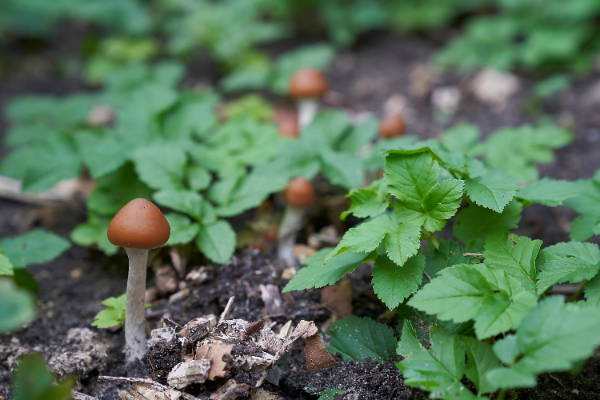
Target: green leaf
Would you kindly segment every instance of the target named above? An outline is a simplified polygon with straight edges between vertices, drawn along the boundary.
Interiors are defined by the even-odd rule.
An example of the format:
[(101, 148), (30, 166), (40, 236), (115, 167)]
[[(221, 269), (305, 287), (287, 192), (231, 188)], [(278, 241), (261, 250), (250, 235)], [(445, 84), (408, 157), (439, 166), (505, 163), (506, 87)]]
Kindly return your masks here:
[(556, 180), (549, 178), (545, 178), (538, 181), (535, 181), (520, 189), (517, 195), (520, 198), (529, 202), (542, 204), (548, 206), (557, 206), (561, 205), (567, 200), (577, 196), (581, 193), (582, 187), (578, 182), (560, 180)]
[(383, 362), (395, 358), (396, 339), (393, 330), (389, 327), (377, 322), (369, 318), (349, 317), (333, 323), (327, 333), (332, 337), (328, 347), (331, 352), (340, 354), (344, 360), (363, 360), (369, 358), (374, 361)]
[(442, 270), (453, 265), (460, 264), (466, 264), (470, 263), (470, 259), (462, 255), (464, 252), (461, 246), (457, 243), (449, 240), (439, 239), (439, 246), (435, 247), (432, 245), (428, 245), (428, 252), (426, 256), (426, 264), (425, 271), (432, 277)]
[(348, 210), (341, 214), (341, 218), (346, 219), (347, 215), (352, 214), (359, 218), (363, 218), (374, 217), (384, 212), (388, 207), (388, 200), (380, 191), (375, 188), (360, 188), (358, 189), (352, 189), (347, 196), (350, 200), (351, 204)]
[(590, 280), (597, 274), (600, 269), (600, 250), (597, 245), (592, 243), (572, 242), (563, 242), (543, 249), (541, 253), (540, 265), (541, 271), (538, 277), (538, 294), (542, 294), (550, 287), (558, 283), (577, 283), (584, 280)]
[(19, 328), (33, 320), (35, 316), (35, 302), (30, 293), (17, 287), (11, 280), (4, 278), (0, 278), (0, 333), (11, 331)]
[(14, 266), (6, 256), (0, 252), (0, 276), (10, 276), (14, 275)]
[(202, 190), (207, 188), (210, 184), (211, 176), (207, 169), (199, 166), (190, 166), (187, 170), (187, 179), (190, 189), (196, 191)]
[(391, 225), (388, 225), (388, 230), (383, 241), (383, 245), (386, 253), (390, 260), (401, 266), (411, 257), (415, 255), (419, 249), (420, 245), (421, 225), (421, 218), (411, 219), (412, 217), (403, 218), (399, 215), (395, 215), (390, 218)]
[(334, 185), (337, 185), (349, 189), (360, 186), (364, 180), (364, 174), (362, 161), (356, 155), (338, 152), (323, 150), (321, 153), (321, 169), (326, 178)]
[(236, 235), (230, 225), (225, 221), (220, 220), (211, 224), (200, 225), (196, 242), (198, 248), (207, 258), (216, 263), (222, 264), (228, 261), (231, 257), (235, 249), (236, 241)]
[(440, 320), (451, 320), (457, 323), (465, 322), (471, 319), (475, 321), (475, 331), (478, 338), (483, 339), (516, 327), (523, 317), (536, 303), (536, 296), (522, 289), (515, 283), (511, 282), (510, 288), (505, 285), (489, 279), (489, 272), (483, 264), (475, 265), (463, 264), (447, 268), (441, 271), (436, 278), (426, 285), (409, 301), (409, 305), (429, 314), (435, 314)]
[(375, 261), (373, 271), (372, 284), (375, 293), (378, 297), (388, 308), (393, 309), (417, 290), (422, 281), (425, 262), (425, 257), (422, 255), (416, 255), (408, 260), (404, 265), (400, 266), (391, 261), (386, 257), (378, 257)]
[(46, 364), (42, 355), (38, 353), (32, 353), (20, 357), (17, 362), (12, 379), (12, 395), (14, 400), (69, 400), (75, 383), (73, 378), (67, 378), (58, 383), (55, 383), (55, 378)]
[(100, 303), (106, 307), (96, 314), (94, 320), (91, 325), (101, 329), (116, 327), (123, 325), (125, 321), (126, 313), (126, 302), (127, 298), (126, 293), (118, 297), (109, 297)]
[(92, 214), (89, 219), (84, 223), (79, 225), (72, 231), (70, 236), (72, 241), (83, 246), (97, 245), (105, 254), (111, 255), (116, 254), (118, 247), (109, 242), (107, 236), (107, 232), (109, 221), (110, 219), (98, 218)]
[(447, 219), (453, 216), (460, 205), (463, 191), (463, 181), (449, 178), (438, 182), (440, 168), (430, 153), (423, 150), (416, 150), (416, 152), (392, 151), (388, 153), (384, 174), (384, 181), (388, 187), (388, 191), (398, 199), (400, 204), (408, 209), (420, 213), (424, 218), (423, 222), (425, 230), (433, 232), (442, 229)]
[(592, 179), (578, 182), (580, 186), (581, 191), (579, 196), (567, 200), (566, 205), (581, 214), (572, 223), (570, 235), (573, 240), (586, 240), (595, 235), (600, 234), (600, 212), (597, 205), (600, 201), (600, 171), (597, 171)]
[(451, 333), (441, 327), (435, 327), (431, 329), (431, 349), (427, 350), (419, 343), (414, 327), (410, 321), (406, 321), (403, 326), (402, 335), (396, 351), (405, 358), (397, 365), (403, 375), (405, 384), (411, 386), (420, 388), (431, 392), (431, 396), (436, 398), (461, 399), (473, 399), (477, 398), (461, 383), (465, 370), (465, 350), (459, 336)]
[(99, 135), (89, 132), (80, 132), (76, 134), (76, 139), (84, 162), (88, 167), (93, 178), (98, 178), (115, 170), (125, 163), (130, 156), (123, 145), (115, 135), (113, 131), (105, 130)]
[(600, 313), (597, 307), (566, 304), (563, 297), (553, 296), (542, 300), (522, 321), (515, 334), (511, 334), (500, 340), (494, 346), (494, 353), (508, 366), (489, 371), (486, 377), (497, 388), (532, 387), (536, 382), (535, 375), (546, 372), (568, 370), (573, 368), (578, 361), (586, 359), (593, 354), (594, 350), (600, 343), (600, 337), (597, 333), (600, 329)]
[(344, 235), (342, 239), (336, 248), (336, 255), (347, 250), (351, 250), (358, 253), (369, 253), (377, 248), (392, 225), (392, 221), (388, 215), (381, 215), (348, 230)]
[(53, 260), (70, 247), (69, 242), (56, 235), (41, 229), (36, 229), (20, 236), (2, 239), (0, 241), (0, 248), (11, 261), (15, 268), (23, 268), (31, 264), (35, 264), (47, 262)]
[(466, 191), (471, 200), (480, 206), (488, 208), (499, 213), (501, 213), (509, 202), (513, 199), (517, 190), (517, 182), (511, 177), (499, 171), (491, 171), (481, 176), (465, 179), (465, 187)]
[(162, 190), (153, 194), (153, 199), (159, 204), (173, 210), (188, 214), (197, 219), (202, 220), (206, 214), (207, 208), (209, 206), (200, 194), (192, 191), (178, 190)]
[(184, 151), (180, 146), (166, 145), (152, 145), (138, 149), (134, 155), (135, 167), (140, 179), (150, 187), (154, 189), (160, 190), (175, 189), (173, 190), (183, 189), (183, 185), (185, 173), (186, 156)]
[(187, 217), (183, 215), (174, 213), (170, 213), (165, 216), (169, 223), (171, 231), (169, 239), (166, 245), (171, 246), (179, 244), (185, 244), (191, 242), (197, 234), (199, 230), (199, 225), (193, 222)]
[(468, 124), (458, 124), (447, 130), (440, 135), (440, 141), (446, 148), (454, 152), (465, 153), (469, 153), (477, 146), (480, 135), (479, 129), (476, 125)]
[(588, 283), (585, 288), (585, 297), (588, 303), (593, 305), (600, 306), (600, 274), (598, 274), (590, 281)]
[(454, 221), (453, 228), (453, 232), (456, 237), (464, 243), (471, 246), (475, 244), (482, 245), (484, 239), (491, 233), (507, 231), (517, 227), (521, 217), (522, 207), (519, 202), (513, 201), (506, 207), (502, 213), (497, 213), (488, 209), (472, 204), (462, 209)]
[(538, 255), (542, 244), (542, 240), (534, 240), (521, 236), (499, 233), (494, 235), (490, 235), (486, 241), (484, 253), (485, 257), (485, 262), (490, 268), (504, 271), (518, 279), (524, 287), (533, 292), (535, 292), (537, 274), (536, 259)]
[(317, 400), (335, 400), (335, 395), (344, 393), (347, 391), (340, 389), (327, 389), (317, 393), (315, 394), (320, 396)]
[(478, 390), (478, 394), (483, 394), (495, 391), (494, 384), (487, 379), (487, 373), (491, 370), (500, 367), (501, 365), (498, 359), (495, 355), (491, 346), (486, 342), (479, 341), (470, 337), (463, 337), (462, 340), (465, 346), (467, 357), (465, 372), (467, 376), (475, 385)]
[(356, 253), (349, 251), (334, 255), (334, 249), (330, 248), (326, 248), (320, 250), (311, 256), (305, 261), (305, 265), (288, 283), (282, 291), (287, 292), (298, 290), (303, 290), (322, 287), (333, 284), (340, 280), (344, 275), (351, 273), (359, 266), (366, 261), (367, 257), (365, 254)]

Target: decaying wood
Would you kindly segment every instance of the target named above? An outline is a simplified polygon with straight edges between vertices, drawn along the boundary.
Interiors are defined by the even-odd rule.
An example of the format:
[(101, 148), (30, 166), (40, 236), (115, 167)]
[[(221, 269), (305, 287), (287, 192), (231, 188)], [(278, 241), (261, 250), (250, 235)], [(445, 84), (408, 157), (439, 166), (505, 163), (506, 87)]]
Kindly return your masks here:
[(250, 394), (251, 386), (247, 384), (242, 384), (238, 383), (233, 379), (229, 379), (228, 381), (213, 393), (212, 393), (209, 400), (228, 400), (243, 399), (248, 398)]
[(90, 396), (81, 392), (73, 391), (71, 394), (71, 396), (72, 400), (98, 400), (97, 397)]
[(265, 306), (263, 314), (268, 317), (279, 316), (285, 315), (285, 309), (284, 305), (279, 288), (275, 285), (271, 284), (265, 285), (260, 284), (259, 288), (261, 293), (261, 297), (263, 302)]
[(182, 389), (192, 384), (205, 382), (209, 376), (209, 372), (211, 369), (211, 361), (207, 359), (199, 359), (195, 360), (187, 361), (178, 364), (172, 369), (167, 378), (167, 382), (169, 386), (178, 389)]
[(225, 357), (231, 357), (231, 352), (234, 345), (218, 340), (210, 339), (206, 341), (203, 341), (201, 346), (197, 347), (195, 354), (197, 359), (202, 359), (209, 362), (210, 368), (207, 374), (208, 380), (215, 380), (227, 376), (228, 370), (227, 372), (228, 361), (226, 361)]
[(219, 319), (219, 324), (226, 319), (228, 315), (231, 311), (235, 297), (233, 296), (231, 296), (228, 300), (228, 301)]
[(112, 381), (124, 383), (128, 383), (132, 386), (119, 392), (119, 396), (121, 400), (201, 400), (196, 397), (180, 391), (170, 388), (152, 380), (147, 379), (105, 376), (101, 376), (97, 378), (101, 381)]

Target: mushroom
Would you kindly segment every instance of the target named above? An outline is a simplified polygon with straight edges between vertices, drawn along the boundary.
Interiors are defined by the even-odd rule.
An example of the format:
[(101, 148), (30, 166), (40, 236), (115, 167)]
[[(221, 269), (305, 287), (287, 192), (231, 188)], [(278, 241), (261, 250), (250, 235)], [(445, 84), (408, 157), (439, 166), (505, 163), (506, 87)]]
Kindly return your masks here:
[(314, 203), (315, 199), (315, 192), (311, 182), (302, 177), (298, 177), (291, 180), (287, 185), (284, 196), (287, 204), (282, 221), (279, 227), (278, 236), (278, 258), (288, 263), (289, 266), (294, 266), (295, 260), (293, 253), (293, 248), (295, 241), (297, 232), (301, 229), (306, 209)]
[(309, 124), (313, 119), (317, 110), (317, 98), (321, 97), (328, 89), (328, 85), (327, 81), (322, 73), (315, 69), (299, 69), (293, 76), (290, 82), (289, 89), (289, 94), (299, 102), (299, 120), (301, 128)]
[(137, 198), (132, 200), (119, 210), (110, 223), (108, 228), (107, 235), (110, 242), (125, 249), (129, 260), (129, 269), (126, 292), (125, 351), (128, 361), (138, 360), (145, 354), (146, 346), (144, 301), (146, 282), (146, 270), (149, 250), (162, 246), (170, 237), (170, 228), (168, 222), (158, 207), (147, 199)]
[(403, 135), (405, 132), (405, 120), (403, 116), (399, 114), (395, 114), (384, 117), (380, 122), (378, 128), (380, 136), (387, 139)]

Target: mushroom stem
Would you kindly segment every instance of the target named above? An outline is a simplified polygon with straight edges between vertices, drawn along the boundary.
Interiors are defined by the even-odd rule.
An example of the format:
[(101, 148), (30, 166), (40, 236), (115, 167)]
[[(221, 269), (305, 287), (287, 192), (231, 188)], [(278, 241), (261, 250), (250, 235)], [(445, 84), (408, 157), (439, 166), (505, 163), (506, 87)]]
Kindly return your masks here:
[(318, 106), (316, 99), (312, 98), (304, 99), (299, 100), (299, 124), (302, 129), (312, 122), (316, 114)]
[(146, 351), (145, 312), (145, 304), (144, 300), (145, 296), (148, 250), (147, 249), (125, 248), (129, 261), (129, 269), (126, 293), (127, 297), (126, 306), (125, 335), (125, 353), (129, 362), (141, 359), (144, 355)]
[(285, 261), (290, 267), (295, 267), (296, 261), (293, 252), (293, 247), (295, 243), (297, 233), (302, 227), (306, 209), (287, 205), (284, 214), (282, 221), (279, 227), (278, 236), (278, 258)]

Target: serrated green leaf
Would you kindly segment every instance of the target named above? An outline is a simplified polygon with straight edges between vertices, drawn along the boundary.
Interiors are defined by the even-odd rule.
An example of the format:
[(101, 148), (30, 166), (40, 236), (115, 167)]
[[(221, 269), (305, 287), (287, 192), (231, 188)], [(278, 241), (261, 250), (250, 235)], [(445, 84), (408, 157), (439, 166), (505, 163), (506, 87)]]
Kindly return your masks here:
[(479, 129), (476, 125), (463, 123), (456, 125), (440, 134), (440, 142), (448, 149), (454, 152), (469, 153), (477, 146), (480, 135)]
[(431, 349), (427, 350), (419, 343), (414, 327), (410, 321), (406, 321), (403, 326), (402, 335), (396, 351), (405, 358), (397, 364), (403, 375), (405, 384), (429, 391), (432, 397), (467, 400), (476, 398), (461, 382), (465, 369), (465, 351), (459, 336), (451, 333), (441, 327), (434, 327), (431, 331)]
[(575, 283), (585, 280), (590, 280), (597, 274), (600, 269), (600, 250), (597, 245), (592, 243), (572, 242), (563, 242), (543, 249), (541, 253), (540, 265), (541, 271), (538, 277), (538, 294), (544, 293), (547, 289), (555, 284), (568, 282)]
[(386, 253), (390, 260), (401, 266), (411, 257), (415, 255), (419, 249), (420, 245), (421, 227), (421, 218), (414, 219), (408, 218), (403, 218), (395, 215), (390, 218), (390, 223), (387, 227), (387, 231), (383, 241), (383, 246)]
[(204, 224), (200, 225), (196, 240), (196, 244), (198, 248), (207, 258), (216, 263), (222, 264), (228, 261), (231, 257), (235, 249), (236, 241), (236, 235), (230, 225), (225, 221), (220, 220), (211, 224)]
[(596, 335), (600, 327), (600, 313), (597, 307), (566, 304), (564, 298), (559, 296), (552, 296), (540, 302), (522, 321), (516, 332), (498, 341), (494, 346), (494, 352), (508, 366), (489, 371), (486, 377), (497, 388), (530, 387), (535, 385), (535, 375), (546, 372), (568, 370), (574, 367), (575, 363), (592, 355), (596, 346), (600, 345), (600, 336)]
[(518, 279), (525, 289), (535, 292), (537, 274), (536, 259), (538, 255), (542, 244), (542, 240), (533, 240), (526, 237), (514, 235), (507, 235), (503, 233), (498, 233), (488, 236), (486, 241), (484, 250), (485, 262), (490, 268), (504, 271)]
[(379, 245), (388, 231), (392, 226), (392, 219), (387, 215), (382, 215), (362, 223), (355, 227), (349, 229), (344, 235), (342, 239), (336, 248), (335, 255), (348, 250), (359, 253), (368, 253), (376, 249)]
[(600, 274), (598, 274), (586, 285), (584, 293), (585, 293), (585, 297), (587, 302), (593, 305), (600, 306)]
[(190, 189), (196, 191), (202, 190), (207, 188), (210, 184), (211, 176), (207, 169), (195, 165), (191, 165), (187, 170), (187, 179)]
[(570, 199), (566, 200), (566, 205), (581, 214), (572, 223), (570, 234), (572, 240), (586, 240), (595, 235), (600, 234), (600, 212), (597, 206), (600, 201), (600, 171), (597, 171), (592, 179), (577, 182), (580, 188), (580, 195)]
[(150, 187), (159, 190), (166, 190), (168, 189), (179, 190), (184, 188), (184, 182), (186, 158), (184, 150), (178, 146), (160, 145), (151, 145), (137, 150), (134, 154), (135, 165), (136, 171), (141, 180)]
[(440, 168), (431, 154), (424, 149), (418, 149), (412, 152), (396, 151), (388, 152), (384, 174), (384, 181), (390, 193), (396, 197), (401, 205), (422, 215), (425, 230), (433, 232), (442, 229), (447, 219), (454, 215), (460, 205), (463, 189), (463, 182), (455, 179), (447, 179), (437, 182)]
[(124, 324), (126, 315), (126, 306), (127, 294), (116, 297), (110, 297), (105, 299), (100, 303), (106, 307), (96, 314), (91, 325), (101, 329), (116, 327)]
[(3, 333), (17, 329), (30, 322), (35, 318), (35, 303), (30, 293), (17, 287), (11, 280), (4, 278), (0, 278), (0, 332)]
[(480, 206), (488, 208), (499, 213), (501, 213), (509, 202), (514, 198), (517, 190), (517, 183), (515, 179), (499, 171), (491, 171), (483, 175), (465, 180), (465, 188), (467, 193), (471, 200)]
[(348, 210), (341, 214), (341, 218), (346, 219), (347, 215), (352, 214), (359, 218), (363, 218), (374, 217), (384, 212), (388, 207), (388, 201), (384, 194), (375, 188), (366, 188), (352, 189), (347, 196), (350, 200), (351, 204)]
[(567, 200), (580, 194), (582, 190), (582, 185), (577, 182), (560, 180), (556, 180), (549, 178), (545, 178), (538, 181), (535, 181), (522, 188), (518, 192), (517, 197), (532, 203), (537, 203), (549, 206), (556, 206), (561, 205)]
[(0, 239), (0, 248), (11, 261), (15, 268), (23, 268), (29, 265), (51, 261), (70, 248), (70, 243), (56, 235), (41, 229), (35, 229), (25, 234), (15, 237)]
[(600, 216), (592, 215), (580, 215), (572, 221), (571, 225), (571, 229), (569, 233), (570, 238), (573, 240), (583, 241), (588, 239), (595, 235), (600, 235)]
[(471, 261), (463, 255), (464, 252), (461, 246), (457, 243), (449, 240), (439, 239), (439, 246), (435, 247), (432, 245), (428, 245), (428, 251), (426, 255), (426, 264), (425, 271), (432, 277), (442, 270), (453, 265), (460, 264), (467, 264)]
[(506, 207), (502, 213), (497, 213), (488, 209), (472, 204), (462, 209), (454, 221), (453, 228), (453, 232), (455, 236), (469, 247), (481, 248), (483, 244), (483, 240), (491, 233), (508, 231), (518, 226), (521, 216), (522, 207), (519, 202), (513, 201)]
[(463, 264), (447, 268), (441, 271), (436, 278), (426, 285), (410, 300), (408, 304), (422, 311), (435, 315), (442, 320), (451, 320), (458, 323), (473, 319), (475, 323), (475, 331), (478, 338), (483, 339), (516, 327), (523, 317), (536, 303), (536, 296), (524, 290), (507, 291), (505, 287), (498, 285), (486, 278), (487, 273), (483, 273), (487, 267), (482, 264), (477, 265)]
[(465, 368), (465, 372), (468, 378), (474, 383), (479, 395), (492, 392), (494, 391), (494, 385), (488, 381), (486, 374), (491, 370), (502, 366), (494, 353), (491, 345), (486, 342), (479, 341), (470, 337), (463, 337), (462, 340), (465, 346), (467, 356), (467, 360)]
[(349, 189), (360, 186), (363, 183), (364, 179), (363, 165), (361, 159), (352, 154), (323, 150), (321, 153), (321, 170), (323, 174), (332, 184), (340, 186)]
[(197, 234), (199, 230), (199, 226), (197, 223), (193, 223), (189, 218), (180, 214), (170, 213), (166, 215), (171, 231), (169, 239), (166, 245), (171, 246), (179, 244), (185, 244), (191, 242)]
[(387, 326), (368, 318), (353, 317), (349, 317), (333, 323), (327, 333), (331, 336), (331, 340), (329, 344), (328, 349), (333, 353), (339, 353), (344, 360), (363, 360), (369, 358), (374, 361), (383, 362), (394, 358), (395, 354), (396, 340), (393, 330)]
[(386, 257), (378, 257), (375, 261), (373, 270), (372, 283), (374, 291), (377, 296), (388, 308), (393, 309), (417, 290), (422, 281), (425, 262), (425, 257), (422, 255), (416, 255), (401, 266), (397, 265)]
[(340, 280), (344, 275), (351, 273), (359, 266), (366, 261), (367, 257), (365, 254), (355, 253), (348, 251), (335, 255), (330, 255), (334, 253), (334, 249), (330, 248), (326, 248), (320, 250), (305, 261), (305, 265), (288, 283), (282, 291), (287, 292), (298, 290), (303, 290), (322, 287), (333, 284)]

